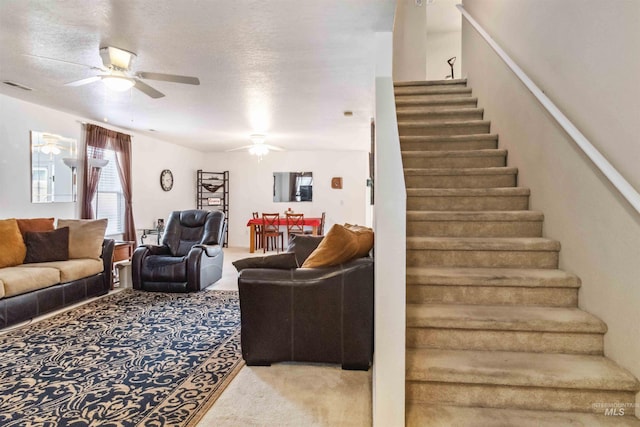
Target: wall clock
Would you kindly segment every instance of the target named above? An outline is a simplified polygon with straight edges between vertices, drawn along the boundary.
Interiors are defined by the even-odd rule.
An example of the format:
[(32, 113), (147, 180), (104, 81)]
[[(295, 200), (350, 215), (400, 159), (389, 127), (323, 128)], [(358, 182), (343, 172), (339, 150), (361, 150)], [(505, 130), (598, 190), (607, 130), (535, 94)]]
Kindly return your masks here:
[(172, 189), (174, 181), (173, 182), (173, 177), (172, 172), (168, 169), (166, 169), (161, 172), (160, 178), (160, 182), (161, 186), (164, 191), (169, 191)]

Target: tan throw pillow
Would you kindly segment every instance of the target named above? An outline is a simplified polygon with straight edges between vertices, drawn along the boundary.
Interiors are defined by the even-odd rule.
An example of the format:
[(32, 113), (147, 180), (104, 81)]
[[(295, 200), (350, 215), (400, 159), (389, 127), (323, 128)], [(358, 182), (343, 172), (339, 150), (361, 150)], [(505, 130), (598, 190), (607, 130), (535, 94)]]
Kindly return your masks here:
[(92, 258), (96, 259), (100, 257), (102, 250), (103, 241), (105, 236), (108, 220), (106, 219), (91, 220), (59, 219), (57, 223), (57, 228), (69, 227), (69, 259), (88, 258)]
[(344, 227), (352, 231), (357, 234), (358, 248), (358, 253), (355, 257), (363, 257), (369, 254), (370, 250), (373, 248), (374, 240), (374, 234), (373, 229), (363, 226), (357, 225), (353, 225), (345, 223)]
[(14, 217), (10, 219), (0, 220), (0, 268), (14, 266), (22, 264), (26, 255), (26, 247), (16, 220)]
[(46, 232), (54, 230), (54, 218), (52, 217), (50, 218), (37, 218), (21, 219), (17, 219), (18, 226), (22, 235), (23, 239), (26, 241), (25, 237), (27, 232)]
[(304, 268), (326, 267), (340, 264), (355, 258), (358, 252), (357, 234), (338, 224), (334, 224), (327, 234), (324, 237), (316, 249), (311, 253), (302, 266)]

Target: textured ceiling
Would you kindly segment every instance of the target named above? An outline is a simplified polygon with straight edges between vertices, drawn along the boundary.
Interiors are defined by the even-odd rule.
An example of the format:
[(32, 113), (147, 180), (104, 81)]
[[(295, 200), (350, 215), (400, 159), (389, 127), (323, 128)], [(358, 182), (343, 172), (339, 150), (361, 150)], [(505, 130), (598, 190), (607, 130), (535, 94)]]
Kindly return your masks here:
[[(0, 93), (81, 116), (94, 121), (108, 120), (110, 124), (204, 151), (219, 151), (247, 145), (251, 133), (263, 132), (268, 135), (267, 143), (293, 150), (335, 149), (340, 150), (368, 149), (369, 143), (369, 122), (373, 114), (374, 32), (392, 30), (395, 0), (323, 0), (319, 1), (281, 0), (264, 1), (248, 0), (64, 0), (0, 0), (0, 81), (13, 81), (34, 89), (30, 92), (0, 84)], [(152, 99), (135, 89), (121, 93), (108, 91), (101, 82), (79, 87), (67, 87), (64, 83), (92, 76), (99, 72), (82, 66), (34, 58), (24, 54), (43, 56), (100, 67), (99, 48), (108, 44), (137, 53), (132, 70), (198, 76), (201, 86), (146, 80), (144, 81), (165, 94), (164, 98)], [(343, 117), (344, 110), (354, 111), (352, 117)]]

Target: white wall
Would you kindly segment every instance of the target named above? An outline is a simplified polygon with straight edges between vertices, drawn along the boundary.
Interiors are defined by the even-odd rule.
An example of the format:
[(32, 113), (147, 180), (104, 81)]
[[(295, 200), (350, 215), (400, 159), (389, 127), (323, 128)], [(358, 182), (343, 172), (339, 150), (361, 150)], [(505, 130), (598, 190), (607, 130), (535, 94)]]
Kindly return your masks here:
[[(73, 218), (79, 217), (78, 203), (54, 203), (32, 204), (30, 200), (30, 130), (45, 131), (77, 139), (79, 152), (83, 152), (83, 135), (82, 118), (72, 115), (5, 96), (0, 94), (0, 218), (15, 217), (40, 217)], [(119, 131), (132, 134), (133, 204), (135, 224), (138, 229), (151, 227), (154, 220), (167, 217), (172, 210), (190, 209), (195, 207), (195, 178), (197, 170), (203, 162), (202, 153), (124, 130)], [(160, 172), (164, 169), (171, 169), (174, 176), (174, 188), (169, 192), (162, 191), (159, 182)], [(78, 177), (79, 185), (82, 179), (81, 172)], [(81, 184), (77, 189), (80, 195)]]
[[(205, 155), (203, 170), (213, 172), (229, 171), (230, 190), (229, 201), (229, 246), (249, 247), (249, 229), (246, 225), (253, 212), (283, 213), (290, 207), (293, 211), (303, 213), (309, 217), (320, 217), (322, 212), (326, 212), (325, 232), (335, 223), (348, 223), (366, 224), (368, 204), (366, 180), (369, 175), (368, 168), (368, 153), (363, 151), (301, 151), (271, 152), (260, 160), (244, 151), (209, 153)], [(289, 172), (298, 171), (313, 172), (313, 202), (293, 202), (273, 203), (273, 172)], [(331, 189), (331, 177), (343, 177), (343, 189)]]
[(461, 65), (462, 61), (461, 54), (461, 31), (452, 31), (448, 32), (443, 32), (427, 33), (426, 40), (427, 59), (426, 72), (426, 80), (442, 80), (451, 74), (451, 68), (447, 62), (450, 57), (457, 57), (454, 66), (454, 77), (457, 79), (461, 78)]
[(426, 8), (424, 4), (427, 0), (424, 0), (422, 6), (417, 6), (414, 0), (397, 0), (393, 36), (393, 77), (395, 81), (403, 81), (424, 80), (426, 76), (426, 57), (427, 53), (426, 46), (426, 27), (427, 21)]
[[(600, 317), (608, 325), (604, 353), (640, 378), (640, 296), (638, 255), (640, 251), (640, 216), (621, 196), (539, 104), (470, 26), (463, 21), (463, 70), (488, 119), (492, 120), (492, 131), (499, 134), (500, 146), (509, 150), (509, 165), (519, 167), (519, 184), (532, 188), (531, 207), (545, 213), (544, 235), (561, 241), (560, 267), (576, 274), (583, 280), (579, 298), (580, 307)], [(640, 188), (640, 145), (637, 138), (640, 133), (640, 87), (637, 81), (640, 70), (640, 29), (637, 25), (640, 3), (634, 1), (602, 2), (589, 0), (540, 3), (532, 0), (513, 2), (506, 0), (464, 0), (465, 8), (610, 161), (636, 188)]]

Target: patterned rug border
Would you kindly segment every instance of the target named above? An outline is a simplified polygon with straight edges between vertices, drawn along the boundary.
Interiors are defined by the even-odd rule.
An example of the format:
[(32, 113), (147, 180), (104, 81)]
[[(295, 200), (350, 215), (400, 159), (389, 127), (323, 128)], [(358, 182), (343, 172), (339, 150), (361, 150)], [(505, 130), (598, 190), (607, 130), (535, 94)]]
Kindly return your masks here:
[[(194, 298), (194, 307), (211, 307), (210, 311), (205, 308), (202, 313), (212, 313), (205, 316), (220, 316), (220, 338), (209, 353), (189, 370), (184, 372), (179, 382), (175, 382), (167, 394), (156, 400), (156, 404), (151, 407), (135, 421), (130, 419), (128, 425), (139, 427), (164, 425), (169, 426), (194, 427), (201, 421), (227, 387), (245, 365), (241, 354), (239, 308), (237, 314), (237, 324), (229, 323), (233, 318), (229, 310), (239, 303), (237, 291), (227, 290), (213, 290), (190, 294), (145, 293), (129, 289), (123, 289), (85, 302), (56, 313), (4, 331), (0, 336), (0, 342), (14, 339), (20, 335), (33, 333), (41, 335), (48, 330), (62, 324), (68, 326), (72, 323), (81, 323), (86, 316), (90, 318), (114, 305), (124, 302), (123, 309), (136, 300), (135, 295), (145, 295), (149, 300), (151, 310), (155, 312), (173, 301), (177, 302), (177, 307), (185, 307), (185, 299)], [(102, 419), (110, 425), (122, 425), (117, 420)], [(100, 420), (94, 418), (89, 424), (99, 425)], [(202, 335), (204, 322), (195, 336)], [(192, 325), (181, 318), (182, 322), (177, 324)], [(2, 403), (7, 401), (3, 398), (0, 402), (0, 411), (3, 407)], [(120, 311), (116, 310), (113, 314), (117, 319)], [(218, 336), (218, 326), (214, 330)], [(193, 312), (193, 308), (184, 313)], [(143, 304), (141, 308), (148, 307)], [(6, 367), (6, 363), (0, 365)]]

